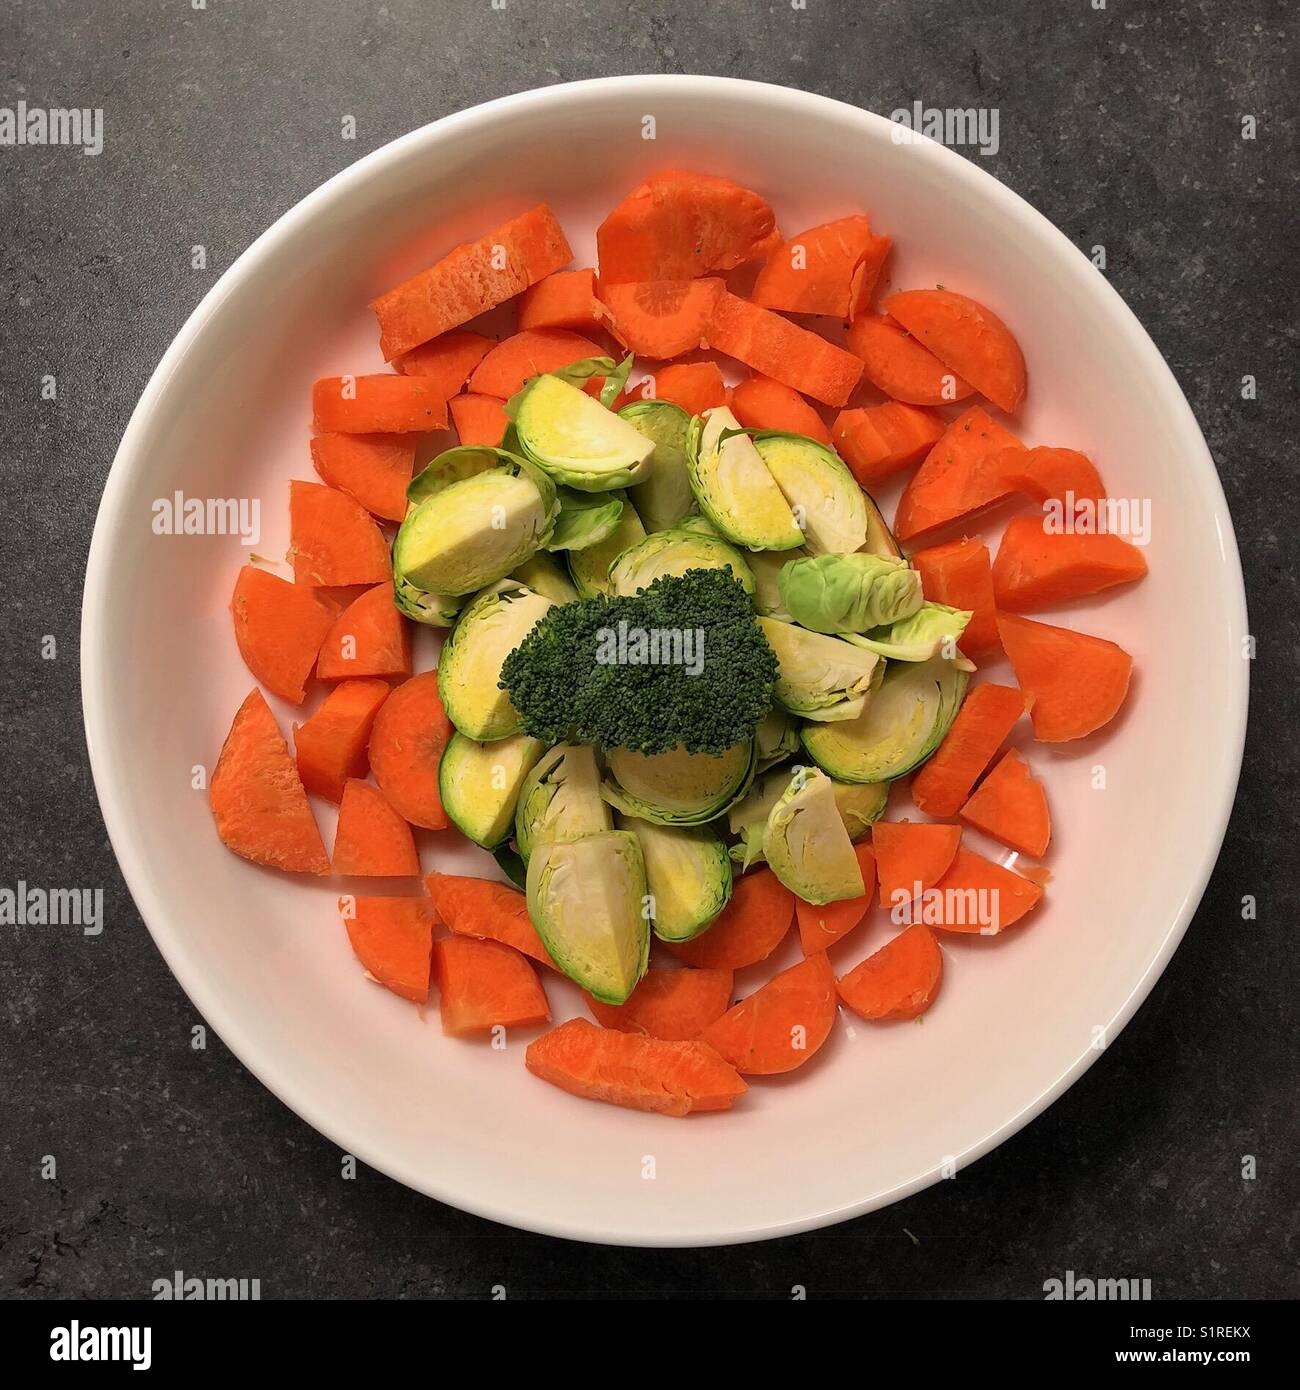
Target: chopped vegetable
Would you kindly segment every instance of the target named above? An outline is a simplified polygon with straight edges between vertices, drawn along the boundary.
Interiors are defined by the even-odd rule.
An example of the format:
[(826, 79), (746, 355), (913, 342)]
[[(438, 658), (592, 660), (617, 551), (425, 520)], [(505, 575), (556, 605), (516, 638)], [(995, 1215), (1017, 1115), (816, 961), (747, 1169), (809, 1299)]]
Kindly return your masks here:
[(835, 420), (830, 441), (847, 463), (859, 483), (868, 488), (920, 462), (943, 435), (945, 424), (941, 418), (925, 407), (892, 400), (875, 406), (842, 410)]
[(395, 606), (392, 587), (386, 583), (369, 589), (352, 602), (334, 622), (321, 648), (317, 666), (318, 677), (327, 680), (372, 676), (405, 676), (411, 674), (410, 629)]
[(368, 769), (367, 747), (374, 719), (392, 689), (386, 681), (374, 679), (346, 680), (329, 692), (324, 702), (304, 724), (294, 727), (296, 762), (300, 777), (307, 792), (336, 804), (341, 801), (347, 781), (353, 778), (364, 778)]
[(910, 561), (921, 577), (925, 594), (935, 602), (970, 612), (972, 616), (961, 637), (961, 650), (974, 657), (996, 648), (999, 642), (991, 565), (987, 546), (975, 537), (962, 539), (914, 552)]
[(809, 229), (776, 249), (765, 262), (756, 279), (751, 296), (753, 302), (769, 309), (847, 319), (852, 318), (870, 298), (893, 240), (872, 235), (869, 218), (857, 214)]
[(410, 481), (416, 449), (416, 439), (412, 435), (331, 433), (318, 435), (310, 441), (314, 467), (326, 484), (347, 494), (376, 517), (401, 522), (407, 510), (406, 488)]
[(727, 572), (749, 592), (754, 590), (756, 582), (746, 556), (739, 549), (717, 536), (704, 535), (694, 530), (670, 529), (657, 532), (623, 551), (609, 570), (609, 584), (614, 595), (625, 596), (639, 594), (663, 576), (679, 577), (696, 570), (717, 570)]
[(780, 571), (780, 589), (785, 605), (796, 622), (820, 633), (861, 633), (913, 616), (923, 605), (921, 576), (902, 561), (862, 553), (819, 556), (792, 560)]
[(787, 788), (769, 812), (763, 836), (764, 857), (775, 875), (799, 898), (808, 903), (819, 904), (863, 897), (865, 886), (858, 858), (839, 812), (831, 780), (818, 769), (796, 768)]
[(465, 1037), (499, 1028), (531, 1027), (551, 1020), (547, 998), (532, 966), (518, 953), (495, 941), (453, 935), (433, 943), (433, 969), (438, 985), (442, 1030), (449, 1036)]
[(930, 1007), (939, 991), (943, 974), (943, 955), (937, 941), (927, 925), (919, 923), (907, 928), (838, 981), (839, 998), (858, 1016), (867, 1021), (908, 1020), (916, 1018)]
[(559, 967), (555, 964), (530, 919), (524, 894), (496, 881), (433, 872), (426, 877), (426, 886), (439, 921), (457, 935), (498, 941), (557, 971)]
[(738, 970), (765, 960), (784, 939), (794, 918), (795, 898), (768, 868), (746, 874), (735, 881), (731, 898), (727, 906), (706, 931), (689, 941), (669, 943), (667, 948), (688, 966), (711, 969)]
[(974, 393), (974, 387), (947, 367), (919, 341), (908, 334), (897, 322), (885, 315), (864, 314), (857, 317), (850, 326), (846, 338), (849, 349), (862, 362), (865, 379), (895, 401), (920, 406), (938, 406), (962, 400)]
[(449, 406), (453, 427), (461, 444), (500, 447), (510, 423), (505, 411), (505, 401), (493, 396), (468, 393), (452, 397)]
[[(661, 367), (648, 379), (653, 385), (653, 395), (642, 399), (654, 399), (674, 403), (691, 415), (696, 415), (725, 404), (727, 399), (727, 389), (720, 369), (713, 361), (689, 363), (676, 363)], [(624, 405), (639, 398), (634, 395)]]
[(516, 583), (550, 599), (552, 603), (561, 604), (576, 601), (578, 594), (565, 568), (547, 553), (540, 551), (529, 560), (515, 569), (509, 577)]
[(1049, 846), (1051, 834), (1050, 814), (1043, 785), (1016, 751), (1010, 748), (961, 809), (961, 818), (971, 825), (1012, 848), (1035, 857), (1042, 857)]
[(651, 922), (655, 935), (666, 941), (688, 940), (702, 932), (724, 908), (732, 891), (732, 863), (725, 844), (709, 827), (663, 826), (633, 817), (620, 817), (620, 828), (632, 832), (640, 845), (645, 866)]
[(347, 781), (342, 797), (331, 865), (333, 874), (347, 876), (419, 876), (420, 865), (410, 828), (378, 789), (361, 780)]
[(793, 389), (761, 374), (753, 374), (737, 385), (732, 392), (731, 409), (740, 424), (749, 429), (775, 431), (805, 436), (827, 446), (831, 446), (831, 432), (813, 407)]
[(942, 824), (880, 821), (872, 827), (872, 843), (875, 855), (881, 906), (891, 910), (910, 902), (941, 879), (952, 864), (960, 844), (962, 830), (960, 826)]
[(999, 452), (994, 462), (1008, 488), (1021, 493), (1038, 502), (1054, 499), (1064, 502), (1071, 493), (1076, 500), (1099, 500), (1107, 496), (1102, 481), (1096, 468), (1086, 455), (1070, 449), (1040, 446), (1026, 449), (1020, 445)]
[(655, 446), (648, 477), (631, 489), (630, 495), (643, 525), (651, 533), (671, 528), (690, 514), (696, 506), (687, 465), (687, 453), (690, 416), (678, 406), (667, 400), (633, 401), (618, 413), (644, 436), (652, 440)]
[(469, 330), (452, 329), (398, 357), (393, 363), (394, 368), (404, 375), (421, 377), (431, 382), (444, 398), (451, 398), (461, 392), (474, 369), (495, 345), (495, 340)]
[(335, 432), (349, 434), (400, 433), (422, 432), (445, 428), (447, 424), (446, 398), (435, 383), (424, 378), (384, 374), (323, 378), (315, 382), (312, 395), (314, 429), (321, 433)]
[(422, 899), (410, 897), (358, 897), (352, 900), (352, 908), (343, 918), (353, 952), (372, 979), (402, 997), (418, 1004), (426, 1003), (430, 985), (433, 920), (428, 903)]
[(593, 332), (602, 330), (606, 325), (608, 314), (597, 296), (595, 271), (589, 268), (555, 272), (526, 289), (519, 300), (518, 324), (519, 330), (566, 329)]
[(686, 454), (689, 482), (704, 515), (723, 536), (739, 545), (755, 550), (787, 550), (800, 546), (804, 535), (789, 503), (749, 435), (740, 430), (738, 420), (727, 407), (717, 407), (691, 421)]
[(863, 922), (871, 910), (876, 879), (874, 855), (871, 845), (865, 841), (853, 846), (862, 877), (865, 892), (859, 897), (818, 905), (796, 899), (796, 914), (802, 951), (805, 957), (827, 950)]
[[(924, 924), (944, 930), (967, 934), (995, 935), (1019, 921), (1039, 903), (1044, 891), (1036, 882), (961, 846), (949, 870), (938, 883), (922, 909)], [(991, 921), (983, 920), (977, 907), (981, 901), (991, 907)], [(971, 903), (977, 904), (972, 914)]]
[(559, 376), (548, 374), (537, 377), (506, 405), (524, 453), (558, 482), (585, 491), (604, 491), (631, 486), (649, 475), (656, 443), (639, 432), (632, 424)]
[(305, 700), (305, 687), (337, 612), (335, 604), (312, 587), (289, 582), (251, 564), (241, 565), (230, 604), (238, 650), (251, 674), (273, 693), (297, 705)]
[(990, 683), (980, 683), (971, 692), (935, 754), (914, 778), (911, 786), (912, 798), (919, 810), (936, 817), (950, 817), (956, 815), (976, 782), (1025, 710), (1025, 699), (1020, 689)]
[(774, 1075), (792, 1071), (810, 1060), (828, 1039), (837, 1013), (836, 980), (825, 953), (817, 953), (775, 976), (703, 1031), (700, 1040), (712, 1047), (742, 1074)]
[(613, 564), (623, 552), (645, 538), (646, 531), (636, 510), (630, 502), (624, 504), (619, 523), (614, 532), (605, 540), (580, 551), (571, 551), (566, 554), (568, 570), (577, 594), (583, 598), (592, 598), (598, 595), (613, 595), (613, 587), (609, 576)]
[(681, 744), (663, 752), (648, 755), (617, 746), (606, 749), (609, 778), (603, 783), (602, 796), (622, 813), (665, 826), (695, 826), (718, 818), (746, 794), (753, 777), (756, 764), (753, 741), (747, 739), (716, 755), (706, 752), (688, 752)]
[(757, 618), (757, 624), (777, 657), (778, 669), (774, 691), (776, 700), (787, 710), (808, 720), (840, 722), (857, 719), (866, 707), (868, 696), (878, 682), (879, 659), (872, 653), (861, 650), (838, 637), (814, 632), (771, 618)]
[(755, 437), (755, 448), (775, 480), (803, 532), (805, 547), (811, 555), (848, 554), (865, 546), (868, 534), (868, 511), (866, 498), (847, 467), (834, 451), (805, 436), (776, 432), (765, 432)]
[(559, 743), (541, 756), (524, 779), (519, 795), (515, 818), (515, 836), (520, 856), (526, 862), (536, 845), (553, 840), (574, 839), (614, 828), (610, 808), (601, 796), (600, 775), (593, 749), (587, 745)]
[(706, 331), (717, 296), (724, 286), (720, 279), (707, 278), (602, 284), (600, 297), (612, 316), (611, 332), (624, 347), (638, 357), (665, 361), (705, 346)]
[(586, 1001), (594, 1017), (602, 1027), (669, 1041), (691, 1041), (725, 1013), (730, 1004), (734, 976), (731, 970), (650, 969), (624, 1005), (608, 1005), (588, 995)]
[(586, 337), (561, 329), (536, 329), (522, 332), (497, 344), (481, 361), (469, 379), (469, 392), (508, 399), (523, 388), (530, 379), (601, 355), (601, 348)]
[(329, 587), (386, 582), (389, 577), (388, 546), (377, 524), (357, 501), (343, 493), (318, 484), (294, 480), (290, 484), (290, 556), (297, 584)]
[(1009, 612), (1029, 612), (1084, 597), (1121, 584), (1134, 582), (1147, 574), (1147, 564), (1140, 549), (1115, 534), (1049, 532), (1042, 516), (1025, 516), (1012, 518), (1003, 536), (992, 570), (992, 582), (998, 609)]
[(873, 629), (864, 634), (846, 633), (844, 639), (891, 661), (928, 662), (942, 656), (949, 659), (961, 659), (955, 645), (961, 638), (972, 615), (969, 611), (955, 609), (941, 604), (925, 602), (916, 612), (887, 626)]
[(376, 717), (369, 742), (370, 771), (394, 809), (411, 824), (430, 829), (445, 829), (449, 823), (441, 803), (438, 786), (438, 766), (452, 728), (438, 693), (436, 671), (417, 674), (396, 688), (384, 703)]
[(1087, 736), (1110, 721), (1117, 714), (1127, 694), (1132, 670), (1132, 657), (1115, 643), (1097, 637), (1011, 615), (998, 616), (1002, 643), (1019, 683), (1030, 700), (1035, 737), (1041, 741), (1059, 742)]
[(544, 749), (538, 741), (522, 734), (487, 742), (477, 742), (458, 731), (449, 740), (440, 765), (440, 796), (447, 815), (466, 837), (491, 851), (504, 843), (510, 834), (523, 782)]

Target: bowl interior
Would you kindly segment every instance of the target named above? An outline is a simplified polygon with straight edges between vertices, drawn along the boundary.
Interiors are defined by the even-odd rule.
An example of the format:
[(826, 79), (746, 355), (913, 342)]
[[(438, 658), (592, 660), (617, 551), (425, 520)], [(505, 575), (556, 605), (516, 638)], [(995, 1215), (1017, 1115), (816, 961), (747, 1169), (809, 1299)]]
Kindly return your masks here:
[[(695, 1244), (776, 1234), (883, 1204), (992, 1146), (1060, 1092), (1127, 1020), (1172, 951), (1213, 865), (1235, 784), (1245, 700), (1240, 572), (1217, 478), (1185, 402), (1148, 338), (1097, 272), (1033, 210), (970, 164), (937, 146), (894, 143), (888, 123), (821, 98), (741, 82), (650, 78), (581, 84), (499, 101), (417, 132), (347, 171), (289, 214), (224, 277), (170, 350), (133, 421), (110, 478), (92, 552), (83, 631), (88, 734), (103, 810), (129, 883), (156, 940), (194, 1002), (239, 1056), (292, 1107), (342, 1146), (409, 1185), (474, 1211), (529, 1228), (600, 1241)], [(311, 478), (309, 388), (317, 376), (382, 368), (367, 300), (462, 240), (543, 198), (557, 209), (581, 265), (593, 263), (595, 223), (644, 171), (681, 164), (730, 175), (769, 196), (787, 232), (860, 209), (895, 238), (894, 287), (948, 284), (991, 304), (1015, 329), (1029, 362), (1030, 395), (1017, 427), (1026, 441), (1078, 447), (1096, 460), (1113, 496), (1150, 500), (1149, 580), (1134, 589), (1047, 619), (1117, 640), (1134, 655), (1137, 675), (1127, 709), (1104, 738), (1031, 752), (1048, 785), (1056, 833), (1045, 906), (1002, 938), (945, 941), (948, 978), (924, 1024), (863, 1025), (842, 1017), (824, 1051), (795, 1078), (757, 1083), (734, 1113), (675, 1122), (577, 1101), (527, 1076), (521, 1035), (499, 1050), (443, 1038), (436, 1020), (365, 981), (334, 912), (338, 884), (287, 878), (243, 863), (221, 848), (191, 769), (212, 767), (234, 710), (253, 684), (235, 649), (227, 608), (236, 570), (251, 550), (278, 559), (287, 549), (287, 479)], [(251, 548), (235, 537), (156, 535), (154, 503), (183, 496), (259, 499), (263, 533)], [(423, 840), (425, 866), (495, 874), (489, 857), (438, 835)], [(844, 969), (888, 938), (880, 913), (834, 963)], [(546, 981), (557, 1019), (582, 1010), (575, 989)], [(300, 712), (273, 702), (285, 733)], [(896, 791), (891, 815), (907, 815), (911, 800)]]

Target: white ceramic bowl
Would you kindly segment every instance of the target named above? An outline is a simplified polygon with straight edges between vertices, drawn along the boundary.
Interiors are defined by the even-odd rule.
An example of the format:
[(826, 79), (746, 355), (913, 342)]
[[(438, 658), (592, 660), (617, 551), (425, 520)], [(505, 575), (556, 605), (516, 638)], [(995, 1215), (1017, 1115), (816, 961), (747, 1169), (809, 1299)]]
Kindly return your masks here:
[[(1244, 597), (1231, 522), (1210, 457), (1183, 395), (1152, 342), (1103, 277), (1039, 214), (971, 162), (934, 144), (895, 144), (886, 120), (817, 96), (753, 83), (700, 77), (637, 77), (586, 82), (507, 97), (425, 127), (364, 158), (289, 211), (223, 275), (168, 349), (130, 422), (107, 483), (90, 554), (83, 617), (83, 688), (89, 749), (106, 823), (128, 884), (157, 945), (191, 999), (236, 1055), (297, 1113), (347, 1151), (415, 1189), (500, 1222), (588, 1241), (699, 1246), (793, 1233), (884, 1206), (975, 1160), (1039, 1113), (1100, 1055), (1157, 980), (1192, 916), (1218, 852), (1237, 781), (1247, 700)], [(381, 366), (368, 300), (462, 239), (543, 198), (557, 208), (582, 264), (591, 264), (598, 218), (649, 169), (681, 164), (730, 175), (770, 196), (788, 232), (862, 208), (897, 239), (894, 286), (947, 283), (995, 306), (1015, 329), (1029, 364), (1030, 394), (1019, 423), (1027, 440), (1080, 447), (1097, 460), (1112, 494), (1151, 499), (1150, 578), (1131, 590), (1050, 619), (1114, 638), (1134, 654), (1137, 672), (1127, 709), (1101, 739), (1031, 751), (1047, 782), (1057, 829), (1046, 906), (1003, 938), (946, 941), (948, 971), (940, 1001), (921, 1024), (838, 1026), (822, 1053), (799, 1075), (756, 1085), (733, 1113), (676, 1121), (580, 1102), (527, 1075), (519, 1039), (502, 1052), (443, 1038), (436, 1020), (364, 980), (334, 913), (335, 886), (252, 868), (217, 843), (204, 792), (190, 790), (193, 765), (212, 766), (235, 708), (252, 684), (235, 651), (226, 604), (245, 549), (232, 537), (159, 537), (151, 531), (152, 501), (175, 494), (264, 499), (263, 555), (281, 556), (287, 542), (286, 479), (309, 477), (309, 387), (316, 376)], [(425, 863), (491, 863), (438, 838)], [(547, 983), (559, 1018), (581, 1008), (571, 987)], [(853, 959), (886, 939), (878, 920), (849, 952)], [(657, 141), (641, 139), (645, 115), (656, 117)], [(295, 711), (276, 707), (286, 733)]]

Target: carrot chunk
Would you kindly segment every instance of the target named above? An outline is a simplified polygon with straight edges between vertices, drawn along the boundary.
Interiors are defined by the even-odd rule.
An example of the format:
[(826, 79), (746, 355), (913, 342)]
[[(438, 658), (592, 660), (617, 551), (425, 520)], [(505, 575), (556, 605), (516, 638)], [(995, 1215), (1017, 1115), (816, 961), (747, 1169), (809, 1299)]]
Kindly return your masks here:
[(406, 490), (412, 475), (416, 444), (413, 434), (321, 434), (310, 440), (314, 467), (326, 484), (347, 494), (375, 516), (399, 522), (405, 517), (407, 506)]
[(892, 400), (876, 406), (843, 410), (837, 416), (832, 432), (833, 444), (861, 484), (867, 488), (919, 462), (943, 435), (945, 426), (941, 418), (926, 408)]
[(859, 898), (815, 905), (796, 898), (796, 915), (803, 954), (807, 957), (826, 950), (845, 936), (862, 922), (870, 912), (876, 879), (875, 855), (869, 841), (860, 841), (854, 848), (864, 882), (865, 894)]
[(960, 650), (973, 657), (996, 648), (999, 643), (992, 571), (987, 545), (976, 537), (963, 539), (913, 552), (911, 563), (921, 576), (923, 590), (927, 600), (971, 612), (972, 617), (960, 640)]
[(733, 1100), (748, 1088), (735, 1070), (711, 1048), (698, 1041), (666, 1041), (597, 1026), (584, 1019), (574, 1018), (529, 1043), (524, 1062), (531, 1073), (575, 1096), (654, 1113), (681, 1117), (695, 1111), (729, 1110)]
[(1043, 895), (1042, 887), (1030, 879), (961, 846), (950, 868), (916, 912), (925, 925), (964, 934), (995, 935), (1020, 920), (1037, 905)]
[(429, 381), (444, 398), (450, 398), (460, 392), (478, 363), (495, 345), (495, 340), (466, 329), (453, 329), (403, 354), (392, 363), (396, 371), (408, 376), (417, 376)]
[(430, 986), (433, 919), (427, 901), (414, 897), (355, 897), (343, 919), (354, 954), (372, 978), (398, 995), (419, 1005), (427, 1001)]
[[(722, 373), (716, 363), (709, 361), (663, 366), (647, 377), (651, 385), (649, 393), (654, 398), (674, 403), (693, 415), (726, 403), (727, 391)], [(631, 401), (643, 398), (646, 392), (640, 389), (639, 385), (617, 402), (619, 408)]]
[(311, 586), (293, 584), (251, 564), (241, 566), (231, 600), (231, 609), (237, 646), (246, 665), (255, 678), (275, 694), (297, 705), (305, 699), (305, 686), (337, 612), (336, 606)]
[(794, 918), (795, 896), (780, 883), (770, 869), (762, 869), (745, 875), (737, 880), (727, 906), (702, 934), (688, 941), (664, 944), (672, 954), (694, 967), (737, 970), (766, 959), (783, 940)]
[(549, 1002), (532, 966), (519, 953), (495, 941), (453, 936), (433, 943), (434, 974), (439, 987), (442, 1030), (450, 1036), (467, 1036), (501, 1027), (528, 1027), (550, 1021)]
[(961, 809), (960, 816), (971, 825), (1012, 848), (1035, 857), (1042, 857), (1050, 843), (1051, 827), (1050, 815), (1044, 787), (1015, 749), (1009, 749)]
[(316, 381), (312, 391), (313, 421), (315, 431), (355, 434), (424, 432), (446, 427), (446, 398), (433, 383), (423, 378), (383, 374), (323, 378)]
[(856, 356), (771, 311), (737, 297), (724, 289), (717, 298), (707, 332), (709, 346), (743, 362), (750, 368), (823, 403), (844, 406), (861, 378), (863, 365)]
[(367, 747), (375, 717), (392, 689), (386, 681), (361, 679), (342, 682), (330, 692), (318, 710), (302, 725), (293, 727), (298, 772), (307, 791), (336, 804), (341, 801), (346, 783), (351, 778), (364, 778), (368, 769)]
[(876, 314), (859, 314), (850, 325), (846, 339), (850, 351), (863, 362), (863, 376), (875, 387), (897, 401), (922, 406), (935, 406), (959, 401), (974, 393), (974, 387), (947, 367), (932, 353), (888, 316)]
[(484, 357), (470, 378), (470, 392), (508, 399), (520, 389), (529, 378), (567, 366), (584, 359), (604, 355), (599, 346), (581, 335), (562, 329), (538, 329), (519, 333), (499, 343)]
[(1132, 672), (1132, 659), (1119, 645), (1097, 637), (1019, 617), (999, 615), (999, 633), (1018, 682), (1031, 701), (1031, 716), (1037, 740), (1058, 743), (1086, 736), (1111, 721), (1125, 700)]
[(953, 291), (937, 288), (897, 292), (884, 299), (882, 307), (951, 370), (955, 371), (1001, 409), (1011, 414), (1020, 406), (1026, 391), (1025, 359), (1016, 340), (1004, 322), (986, 306)]
[(694, 969), (652, 969), (642, 978), (627, 1001), (621, 1005), (610, 1005), (585, 994), (586, 1002), (596, 1020), (604, 1027), (671, 1041), (694, 1040), (711, 1024), (725, 1013), (730, 1004), (734, 976), (730, 970)]
[(778, 974), (708, 1027), (700, 1038), (743, 1074), (771, 1075), (788, 1072), (802, 1066), (822, 1047), (831, 1031), (837, 1011), (836, 980), (825, 952), (819, 952)]
[(435, 871), (426, 877), (426, 886), (439, 920), (456, 934), (499, 941), (553, 969), (558, 970), (529, 917), (524, 894), (500, 882), (440, 873)]
[(456, 247), (445, 258), (372, 301), (371, 307), (379, 323), (381, 350), (388, 361), (449, 330), (456, 328), (509, 299), (569, 262), (573, 254), (552, 210), (542, 203), (473, 241)]
[(931, 816), (948, 817), (955, 816), (968, 797), (977, 780), (1026, 708), (1025, 696), (1020, 689), (985, 682), (977, 685), (970, 691), (947, 734), (937, 750), (912, 779), (911, 790), (913, 800), (918, 809)]
[(723, 177), (672, 170), (651, 176), (616, 205), (597, 230), (599, 274), (602, 284), (687, 279), (729, 270), (770, 250), (776, 230), (771, 206), (758, 195)]
[(364, 781), (353, 779), (346, 783), (340, 806), (331, 866), (332, 874), (346, 876), (393, 876), (420, 875), (420, 864), (410, 827), (394, 810), (380, 791)]
[(294, 480), (290, 484), (290, 557), (297, 584), (321, 586), (345, 586), (386, 582), (391, 578), (388, 545), (377, 524), (360, 504), (348, 495), (323, 485)]
[(794, 390), (765, 376), (755, 374), (740, 383), (732, 391), (731, 407), (739, 422), (748, 429), (775, 430), (807, 436), (829, 446), (832, 435), (816, 410)]
[(1012, 519), (1005, 530), (991, 574), (998, 608), (1012, 612), (1031, 612), (1138, 580), (1147, 573), (1147, 565), (1140, 549), (1118, 536), (1108, 533), (1048, 532), (1044, 516), (1020, 516)]
[(606, 327), (608, 314), (597, 293), (595, 270), (589, 268), (554, 273), (527, 289), (520, 298), (517, 327), (521, 330), (562, 328), (591, 332), (600, 331)]
[(290, 872), (325, 874), (329, 869), (328, 859), (297, 769), (263, 694), (256, 687), (245, 699), (233, 721), (209, 783), (209, 799), (220, 839), (230, 850), (252, 862)]
[(992, 465), (999, 469), (1007, 487), (1039, 502), (1055, 499), (1064, 503), (1069, 497), (1098, 501), (1107, 495), (1097, 469), (1086, 455), (1071, 449), (1041, 446), (1026, 449), (1017, 446), (998, 453)]
[(855, 215), (814, 227), (790, 239), (770, 255), (759, 272), (750, 297), (755, 304), (785, 312), (852, 318), (870, 298), (893, 239), (873, 235), (868, 217)]
[(338, 679), (367, 676), (406, 676), (411, 672), (410, 627), (395, 607), (391, 584), (384, 583), (368, 590), (352, 602), (334, 622), (323, 644), (316, 670), (321, 679)]
[(879, 821), (871, 829), (879, 882), (879, 899), (881, 906), (892, 909), (908, 902), (939, 881), (952, 863), (960, 842), (961, 826), (924, 823)]
[(723, 287), (721, 279), (705, 278), (696, 280), (669, 280), (602, 284), (599, 294), (612, 316), (611, 332), (625, 348), (637, 356), (663, 361), (700, 349), (705, 343), (706, 333), (716, 299)]
[(837, 981), (839, 997), (858, 1016), (867, 1021), (914, 1019), (927, 1010), (938, 994), (943, 974), (943, 955), (935, 936), (927, 926), (919, 923), (908, 927)]
[(454, 427), (461, 445), (483, 445), (500, 448), (509, 422), (504, 409), (504, 400), (493, 396), (466, 393), (452, 398), (449, 405)]
[(372, 773), (394, 809), (411, 824), (431, 829), (445, 829), (449, 823), (441, 802), (438, 779), (441, 756), (452, 729), (438, 693), (436, 670), (416, 675), (396, 688), (384, 703), (376, 717), (369, 742), (369, 756)]

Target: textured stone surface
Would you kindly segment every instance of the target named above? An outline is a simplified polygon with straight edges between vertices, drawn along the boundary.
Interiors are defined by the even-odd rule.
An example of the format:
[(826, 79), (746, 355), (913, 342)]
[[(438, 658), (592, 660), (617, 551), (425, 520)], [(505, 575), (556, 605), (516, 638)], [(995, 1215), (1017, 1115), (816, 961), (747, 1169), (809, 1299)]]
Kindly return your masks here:
[[(5, 671), (0, 680), (3, 882), (104, 883), (112, 930), (95, 939), (1, 929), (4, 1046), (0, 1047), (0, 1295), (140, 1295), (173, 1270), (260, 1278), (264, 1296), (481, 1296), (500, 1283), (514, 1296), (574, 1293), (899, 1293), (1031, 1297), (1062, 1271), (1151, 1278), (1156, 1296), (1296, 1295), (1296, 929), (1297, 695), (1295, 318), (1295, 64), (1281, 0), (1042, 4), (1040, 0), (828, 0), (627, 5), (613, 0), (411, 0), (211, 0), (199, 11), (186, 0), (28, 1), (0, 18), (0, 104), (103, 105), (110, 138), (98, 159), (66, 151), (0, 150), (0, 251)], [(1251, 733), (1236, 815), (1217, 871), (1181, 950), (1137, 1018), (1084, 1079), (1028, 1129), (954, 1181), (858, 1221), (795, 1240), (716, 1252), (597, 1250), (515, 1233), (430, 1202), (371, 1172), (341, 1183), (337, 1152), (244, 1072), (215, 1040), (205, 1054), (188, 1048), (194, 1013), (141, 926), (114, 866), (89, 777), (78, 704), (77, 626), (84, 557), (103, 479), (129, 413), (163, 349), (215, 277), (273, 219), (357, 156), (430, 119), (496, 95), (565, 80), (633, 71), (716, 72), (795, 85), (885, 112), (911, 102), (999, 107), (1002, 150), (985, 164), (1085, 247), (1106, 244), (1109, 276), (1165, 353), (1208, 436), (1238, 525), (1258, 642)], [(57, 374), (58, 402), (40, 400), (42, 374)], [(58, 1181), (41, 1180), (41, 1155), (58, 1155)], [(191, 244), (208, 247), (209, 270), (190, 269)], [(1259, 921), (1239, 919), (1245, 893), (1258, 896)], [(1240, 139), (1242, 114), (1258, 116), (1258, 140)], [(1242, 1154), (1258, 1156), (1259, 1178), (1241, 1181)], [(339, 139), (342, 115), (357, 117), (356, 143)], [(1240, 400), (1245, 373), (1258, 376), (1259, 399)], [(45, 635), (57, 638), (57, 660), (41, 659)]]

